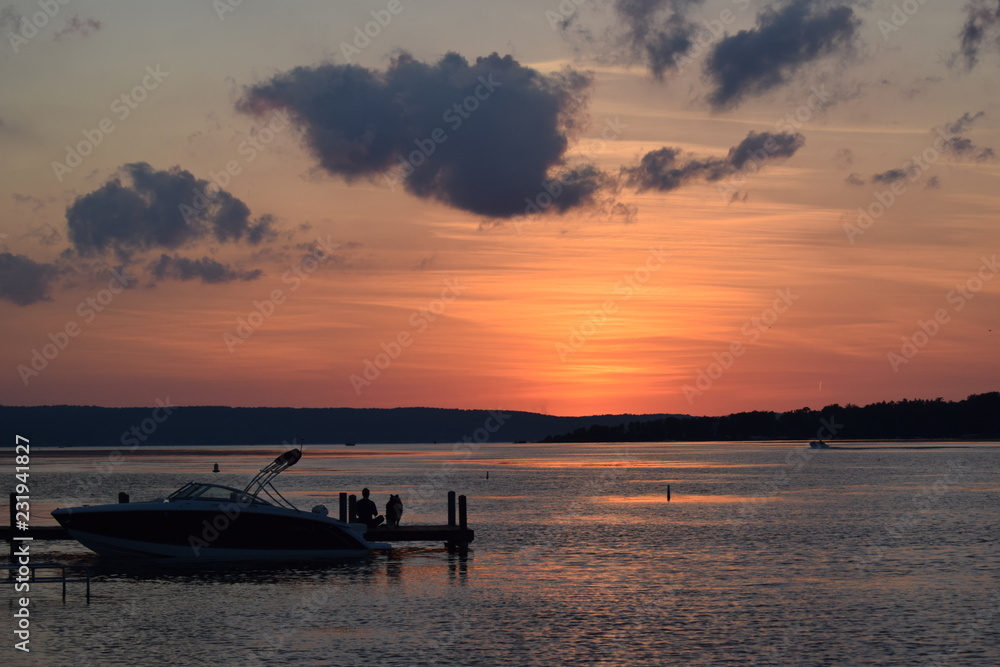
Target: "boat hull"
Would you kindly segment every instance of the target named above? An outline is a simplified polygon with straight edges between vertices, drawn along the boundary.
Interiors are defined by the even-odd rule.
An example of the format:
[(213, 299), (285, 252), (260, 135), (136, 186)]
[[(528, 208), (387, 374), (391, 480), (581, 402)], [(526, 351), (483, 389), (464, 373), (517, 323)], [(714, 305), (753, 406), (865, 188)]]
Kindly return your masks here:
[(364, 526), (354, 526), (317, 514), (268, 505), (241, 506), (231, 502), (180, 501), (107, 505), (54, 510), (52, 514), (67, 531), (83, 545), (101, 555), (122, 558), (148, 558), (196, 561), (219, 560), (288, 560), (362, 556), (389, 545), (368, 543), (363, 536)]

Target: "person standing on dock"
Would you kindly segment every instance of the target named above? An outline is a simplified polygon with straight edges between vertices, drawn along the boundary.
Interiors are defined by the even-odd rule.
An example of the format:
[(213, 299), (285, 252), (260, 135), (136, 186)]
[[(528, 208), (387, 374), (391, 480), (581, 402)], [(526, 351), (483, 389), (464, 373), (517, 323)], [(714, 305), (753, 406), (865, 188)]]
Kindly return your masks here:
[(359, 521), (365, 524), (370, 528), (374, 528), (382, 524), (384, 520), (383, 516), (377, 514), (377, 507), (374, 501), (370, 500), (370, 491), (367, 487), (362, 490), (362, 498), (357, 501), (355, 509), (356, 514)]

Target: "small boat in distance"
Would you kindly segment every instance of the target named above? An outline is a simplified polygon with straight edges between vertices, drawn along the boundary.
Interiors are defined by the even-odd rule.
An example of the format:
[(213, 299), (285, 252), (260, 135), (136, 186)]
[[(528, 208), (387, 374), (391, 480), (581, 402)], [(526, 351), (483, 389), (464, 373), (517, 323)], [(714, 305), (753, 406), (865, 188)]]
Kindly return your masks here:
[(809, 443), (810, 448), (817, 449), (828, 449), (829, 445), (822, 440), (816, 440)]
[(219, 464), (215, 462), (212, 473), (219, 473), (220, 471)]
[(354, 441), (348, 441), (344, 443), (345, 445), (346, 446), (351, 447), (356, 446), (356, 442)]
[(259, 471), (243, 490), (215, 484), (190, 481), (167, 497), (146, 502), (109, 504), (56, 509), (51, 513), (73, 538), (102, 556), (123, 558), (170, 559), (181, 561), (206, 561), (319, 559), (365, 556), (374, 550), (391, 549), (390, 544), (369, 542), (364, 538), (368, 528), (364, 524), (346, 523), (328, 516), (325, 507), (318, 505), (311, 512), (298, 509), (274, 488), (272, 481), (279, 473), (298, 462), (303, 453), (297, 447), (282, 454)]

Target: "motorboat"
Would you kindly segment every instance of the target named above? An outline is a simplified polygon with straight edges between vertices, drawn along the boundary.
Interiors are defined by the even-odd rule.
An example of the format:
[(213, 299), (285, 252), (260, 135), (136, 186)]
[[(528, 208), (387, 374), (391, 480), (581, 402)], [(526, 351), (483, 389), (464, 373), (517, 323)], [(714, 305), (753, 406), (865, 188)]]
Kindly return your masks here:
[(810, 448), (817, 449), (828, 449), (829, 445), (822, 440), (816, 440), (809, 443)]
[(274, 477), (301, 459), (302, 451), (296, 448), (283, 453), (260, 470), (242, 490), (218, 484), (188, 482), (164, 499), (56, 509), (51, 513), (75, 540), (103, 556), (122, 558), (146, 558), (203, 561), (320, 559), (363, 556), (373, 551), (392, 548), (389, 544), (370, 542), (365, 539), (365, 524), (344, 522), (328, 516), (325, 507), (318, 505), (310, 511), (300, 510), (281, 495), (273, 485)]

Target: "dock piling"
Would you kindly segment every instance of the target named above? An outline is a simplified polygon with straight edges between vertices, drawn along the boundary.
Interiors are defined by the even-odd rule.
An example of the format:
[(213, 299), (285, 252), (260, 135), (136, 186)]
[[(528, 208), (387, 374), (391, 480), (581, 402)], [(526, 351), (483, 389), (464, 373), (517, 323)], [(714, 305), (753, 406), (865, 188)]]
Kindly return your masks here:
[(348, 522), (357, 522), (356, 507), (357, 497), (352, 493), (348, 498)]
[(448, 508), (448, 526), (456, 526), (456, 493), (453, 491), (449, 491), (447, 496)]
[(342, 522), (348, 522), (348, 494), (345, 492), (339, 492), (339, 517)]
[(459, 527), (463, 529), (467, 528), (467, 503), (465, 494), (458, 497), (458, 513)]

